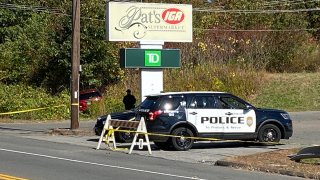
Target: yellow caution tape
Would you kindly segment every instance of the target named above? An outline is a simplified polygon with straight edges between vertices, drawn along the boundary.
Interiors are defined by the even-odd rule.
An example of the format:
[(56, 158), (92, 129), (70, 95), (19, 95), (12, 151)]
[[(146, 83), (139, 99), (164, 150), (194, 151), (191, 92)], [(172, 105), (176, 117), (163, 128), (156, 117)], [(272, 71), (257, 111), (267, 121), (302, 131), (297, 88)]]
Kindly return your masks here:
[(259, 142), (253, 141), (235, 140), (228, 140), (215, 138), (211, 138), (193, 137), (180, 136), (172, 135), (163, 134), (151, 133), (147, 133), (135, 131), (130, 130), (126, 130), (112, 129), (113, 132), (117, 131), (118, 132), (126, 132), (131, 133), (146, 134), (152, 136), (172, 137), (177, 138), (183, 138), (197, 140), (215, 141), (233, 142), (248, 142), (252, 143), (265, 144), (280, 145), (280, 143), (276, 142)]
[(127, 148), (109, 148), (113, 151), (127, 151), (129, 149)]
[(113, 137), (112, 136), (115, 130), (113, 129), (109, 129), (107, 135), (105, 136), (109, 137)]
[[(119, 129), (119, 126), (117, 129), (113, 129), (113, 128), (108, 130), (108, 132), (105, 137), (106, 140), (105, 141), (106, 143), (108, 138), (112, 138), (112, 137), (115, 131)], [(119, 151), (128, 150), (128, 148), (109, 148), (113, 151)], [(112, 147), (110, 146), (111, 142), (109, 142), (107, 143), (108, 147)]]
[(29, 180), (27, 179), (21, 178), (7, 175), (5, 174), (0, 174), (0, 179), (3, 180)]
[(6, 115), (15, 114), (28, 112), (42, 110), (51, 108), (55, 108), (65, 106), (67, 105), (57, 105), (59, 106), (55, 106), (40, 108), (30, 109), (26, 110), (16, 111), (12, 112), (0, 113), (0, 115)]

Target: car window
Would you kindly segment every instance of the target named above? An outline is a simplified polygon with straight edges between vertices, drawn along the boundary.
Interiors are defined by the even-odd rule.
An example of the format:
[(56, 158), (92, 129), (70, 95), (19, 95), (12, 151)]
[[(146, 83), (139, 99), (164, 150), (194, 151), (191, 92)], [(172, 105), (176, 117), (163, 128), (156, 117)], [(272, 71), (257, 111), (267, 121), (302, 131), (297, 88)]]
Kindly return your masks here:
[(101, 97), (101, 94), (98, 92), (92, 92), (88, 93), (80, 94), (79, 100), (80, 99), (81, 100), (85, 100), (90, 99), (96, 97)]
[(148, 97), (141, 103), (140, 108), (143, 109), (151, 109), (157, 101), (159, 98), (159, 96), (150, 96)]
[(195, 96), (192, 100), (190, 104), (190, 108), (205, 109), (212, 109), (217, 108), (216, 101), (214, 97), (215, 96)]
[(222, 107), (222, 108), (227, 109), (246, 109), (246, 105), (243, 103), (234, 98), (230, 97), (220, 97), (220, 103)]
[(180, 102), (184, 101), (182, 100), (184, 99), (180, 96), (168, 96), (161, 98), (161, 101), (159, 103), (159, 109), (164, 110), (175, 110), (180, 106)]

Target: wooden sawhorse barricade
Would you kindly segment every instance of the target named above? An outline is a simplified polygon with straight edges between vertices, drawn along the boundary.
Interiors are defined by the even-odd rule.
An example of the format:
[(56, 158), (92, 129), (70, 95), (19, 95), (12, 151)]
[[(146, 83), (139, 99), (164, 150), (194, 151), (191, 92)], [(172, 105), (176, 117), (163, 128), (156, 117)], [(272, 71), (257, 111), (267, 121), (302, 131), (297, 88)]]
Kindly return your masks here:
[[(115, 129), (113, 128), (116, 128), (116, 130), (120, 128), (125, 128), (134, 129), (135, 133), (129, 152), (129, 154), (131, 154), (135, 145), (139, 145), (139, 149), (140, 147), (142, 149), (145, 144), (148, 148), (149, 155), (150, 154), (152, 154), (150, 144), (149, 138), (147, 132), (145, 121), (143, 117), (138, 121), (132, 121), (115, 119), (111, 119), (111, 115), (108, 115), (104, 125), (102, 133), (101, 133), (99, 141), (97, 146), (96, 149), (99, 149), (103, 140), (105, 135), (105, 143), (109, 144), (112, 140), (113, 148), (116, 149), (116, 143), (114, 133)], [(143, 134), (146, 142), (142, 142), (144, 141), (140, 139), (138, 143), (137, 140), (139, 134)]]

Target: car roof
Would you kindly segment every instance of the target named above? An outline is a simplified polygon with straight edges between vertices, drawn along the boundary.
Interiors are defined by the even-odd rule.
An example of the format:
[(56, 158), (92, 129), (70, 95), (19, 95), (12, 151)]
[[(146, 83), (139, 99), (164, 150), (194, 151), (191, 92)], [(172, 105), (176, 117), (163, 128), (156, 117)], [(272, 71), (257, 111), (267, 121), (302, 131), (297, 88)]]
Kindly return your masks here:
[(185, 91), (183, 92), (165, 92), (154, 94), (147, 95), (146, 97), (152, 96), (156, 96), (171, 95), (187, 94), (230, 94), (225, 92), (211, 91)]
[(100, 93), (98, 89), (88, 89), (80, 91), (80, 94), (84, 94), (89, 93), (96, 92)]

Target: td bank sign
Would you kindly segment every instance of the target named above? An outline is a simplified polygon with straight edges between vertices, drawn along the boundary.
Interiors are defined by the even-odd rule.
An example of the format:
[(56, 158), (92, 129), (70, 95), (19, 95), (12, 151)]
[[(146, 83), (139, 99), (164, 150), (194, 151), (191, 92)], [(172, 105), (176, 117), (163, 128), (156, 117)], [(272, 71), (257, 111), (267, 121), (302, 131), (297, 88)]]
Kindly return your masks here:
[(192, 6), (183, 4), (174, 4), (152, 3), (142, 3), (120, 2), (108, 2), (107, 7), (107, 15), (106, 19), (107, 29), (106, 27), (107, 35), (107, 40), (112, 41), (153, 41), (178, 42), (192, 42)]
[(149, 66), (156, 67), (160, 67), (161, 65), (161, 51), (145, 51), (145, 67), (151, 67)]
[(178, 49), (143, 49), (131, 48), (128, 48), (124, 49), (120, 49), (120, 66), (126, 68), (179, 68), (180, 66), (180, 50)]

